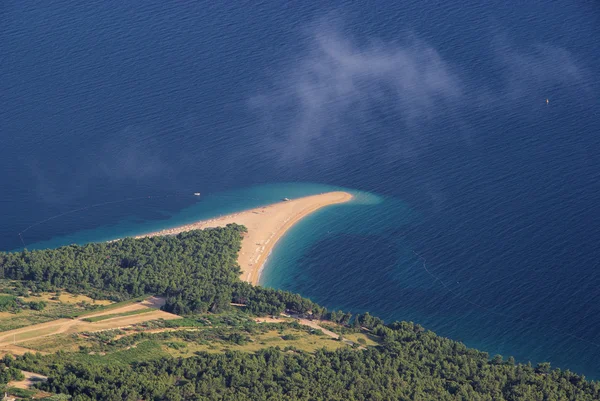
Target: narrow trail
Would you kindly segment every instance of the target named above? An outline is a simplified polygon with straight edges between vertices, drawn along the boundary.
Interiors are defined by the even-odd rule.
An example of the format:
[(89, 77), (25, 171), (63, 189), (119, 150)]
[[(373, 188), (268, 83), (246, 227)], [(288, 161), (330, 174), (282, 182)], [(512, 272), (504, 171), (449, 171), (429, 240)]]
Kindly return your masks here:
[(43, 375), (31, 372), (25, 371), (20, 371), (24, 374), (24, 379), (20, 381), (13, 381), (9, 382), (8, 386), (24, 389), (30, 388), (37, 383), (43, 382), (48, 380), (48, 377)]
[[(324, 328), (319, 325), (314, 321), (306, 319), (296, 317), (292, 316), (291, 318), (299, 323), (299, 324), (310, 327), (316, 330), (320, 330), (324, 334), (332, 338), (337, 340), (341, 337), (343, 342), (350, 346), (354, 346), (355, 344), (353, 341), (346, 339), (336, 333)], [(282, 318), (279, 319), (275, 318), (257, 318), (254, 320), (258, 323), (282, 323), (290, 320)], [(366, 348), (360, 345), (359, 349), (364, 349)]]
[[(180, 317), (158, 310), (164, 303), (164, 299), (157, 297), (151, 297), (141, 303), (134, 303), (118, 308), (105, 310), (95, 313), (91, 313), (72, 319), (59, 319), (44, 323), (37, 324), (5, 332), (0, 335), (0, 350), (21, 343), (31, 341), (50, 336), (67, 333), (71, 330), (74, 332), (81, 331), (99, 331), (124, 327), (145, 321), (159, 318), (172, 319)], [(96, 322), (88, 322), (84, 319), (101, 316), (131, 312), (140, 309), (154, 309), (156, 310), (146, 313), (128, 316), (120, 316)], [(37, 333), (37, 335), (27, 336), (28, 333)]]

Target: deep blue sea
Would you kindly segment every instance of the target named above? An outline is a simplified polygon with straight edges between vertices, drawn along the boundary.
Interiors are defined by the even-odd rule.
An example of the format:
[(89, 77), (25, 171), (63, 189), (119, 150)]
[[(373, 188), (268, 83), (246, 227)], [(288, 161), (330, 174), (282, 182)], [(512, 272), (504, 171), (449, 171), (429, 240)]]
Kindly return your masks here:
[(600, 379), (600, 6), (596, 0), (508, 2), (370, 1), (164, 1), (2, 0), (0, 12), (0, 249), (37, 248), (111, 239), (329, 189), (342, 187), (355, 193), (355, 201), (317, 212), (295, 226), (273, 251), (261, 279), (264, 285), (296, 291), (328, 307), (358, 312), (369, 311), (388, 320), (413, 320), (438, 333), (490, 352), (536, 363), (542, 361)]

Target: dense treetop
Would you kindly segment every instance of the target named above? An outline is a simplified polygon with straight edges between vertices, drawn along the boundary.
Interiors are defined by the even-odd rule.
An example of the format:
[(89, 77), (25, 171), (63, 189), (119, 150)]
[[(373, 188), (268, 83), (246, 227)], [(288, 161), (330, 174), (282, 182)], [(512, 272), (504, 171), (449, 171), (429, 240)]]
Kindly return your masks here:
[[(160, 237), (137, 239), (127, 238), (116, 242), (88, 244), (83, 246), (72, 245), (54, 249), (8, 253), (0, 253), (0, 278), (28, 281), (33, 288), (44, 290), (62, 288), (74, 292), (84, 292), (94, 296), (121, 300), (146, 294), (156, 294), (175, 296), (185, 291), (194, 291), (199, 304), (196, 309), (205, 309), (228, 291), (221, 285), (237, 281), (240, 272), (236, 260), (240, 244), (240, 236), (243, 226), (232, 226), (225, 228), (183, 233), (175, 237)], [(190, 287), (200, 283), (200, 287), (194, 289)]]
[(600, 384), (588, 382), (569, 371), (549, 370), (546, 363), (536, 366), (517, 364), (510, 358), (505, 362), (499, 356), (490, 360), (487, 354), (438, 336), (410, 323), (398, 323), (388, 326), (378, 326), (373, 333), (383, 338), (380, 346), (361, 349), (342, 348), (335, 351), (320, 350), (313, 354), (296, 350), (264, 349), (253, 354), (242, 352), (209, 353), (203, 352), (189, 358), (168, 358), (123, 364), (99, 364), (82, 360), (70, 361), (67, 355), (51, 356), (29, 355), (7, 362), (8, 366), (31, 370), (40, 370), (49, 376), (49, 381), (42, 386), (47, 391), (71, 394), (74, 400), (340, 400), (348, 401), (405, 400), (520, 400), (524, 401), (571, 400), (591, 401), (600, 399)]
[(240, 270), (237, 259), (245, 227), (230, 223), (227, 227), (185, 232), (178, 235), (137, 239), (128, 238), (114, 242), (67, 246), (56, 249), (0, 253), (0, 279), (22, 280), (34, 291), (64, 289), (73, 293), (81, 292), (99, 299), (124, 300), (146, 294), (165, 296), (167, 301), (164, 309), (177, 314), (215, 312), (228, 309), (231, 301), (247, 303), (249, 312), (278, 314), (287, 308), (302, 313), (314, 309), (318, 315), (324, 309), (297, 294), (252, 286), (239, 280)]
[[(74, 245), (52, 250), (0, 253), (0, 278), (20, 280), (34, 291), (64, 289), (73, 292), (82, 292), (94, 297), (122, 300), (146, 294), (166, 296), (166, 310), (191, 317), (201, 313), (216, 313), (230, 308), (230, 302), (243, 303), (248, 314), (277, 314), (285, 310), (318, 319), (325, 317), (347, 326), (346, 330), (367, 330), (379, 339), (379, 346), (358, 349), (344, 348), (334, 351), (321, 350), (313, 354), (291, 349), (266, 348), (254, 354), (241, 352), (211, 353), (202, 352), (190, 358), (165, 358), (114, 364), (99, 364), (87, 359), (83, 349), (79, 359), (65, 353), (42, 356), (27, 354), (14, 360), (8, 357), (2, 361), (0, 384), (18, 376), (18, 368), (47, 374), (50, 380), (41, 387), (52, 392), (69, 394), (76, 400), (442, 400), (521, 400), (525, 401), (578, 400), (600, 400), (600, 385), (568, 371), (551, 370), (549, 364), (530, 365), (516, 364), (512, 358), (494, 357), (441, 337), (414, 324), (403, 322), (384, 325), (383, 321), (366, 313), (353, 318), (350, 313), (330, 312), (297, 294), (252, 286), (239, 280), (240, 270), (236, 260), (245, 228), (236, 224), (225, 227), (185, 233), (176, 236), (125, 240), (81, 246)], [(6, 297), (1, 301), (5, 308), (11, 308), (16, 298)], [(229, 333), (243, 339), (247, 337), (243, 327), (233, 327), (240, 333)]]

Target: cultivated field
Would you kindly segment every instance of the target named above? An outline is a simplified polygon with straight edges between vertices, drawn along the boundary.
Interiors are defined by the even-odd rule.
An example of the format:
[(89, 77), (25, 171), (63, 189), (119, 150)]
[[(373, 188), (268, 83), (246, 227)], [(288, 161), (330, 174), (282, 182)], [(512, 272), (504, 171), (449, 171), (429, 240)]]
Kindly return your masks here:
[(88, 313), (73, 319), (65, 318), (54, 320), (0, 333), (0, 354), (10, 353), (23, 354), (22, 349), (17, 347), (23, 343), (54, 335), (97, 331), (115, 329), (129, 326), (146, 321), (162, 319), (167, 320), (176, 319), (180, 317), (157, 309), (165, 303), (163, 299), (156, 297), (151, 297), (141, 302), (133, 301), (119, 304), (101, 311)]
[[(0, 300), (8, 301), (17, 299), (23, 304), (45, 302), (45, 307), (41, 310), (37, 310), (26, 308), (3, 308), (0, 312), (0, 333), (42, 323), (53, 321), (62, 318), (66, 318), (75, 317), (84, 313), (94, 311), (94, 309), (105, 308), (114, 302), (107, 300), (95, 300), (83, 295), (77, 295), (64, 292), (57, 293), (53, 292), (43, 293), (32, 295), (30, 291), (21, 289), (22, 294), (14, 295), (15, 283), (7, 280), (0, 280)], [(4, 291), (13, 291), (13, 296), (2, 292)]]

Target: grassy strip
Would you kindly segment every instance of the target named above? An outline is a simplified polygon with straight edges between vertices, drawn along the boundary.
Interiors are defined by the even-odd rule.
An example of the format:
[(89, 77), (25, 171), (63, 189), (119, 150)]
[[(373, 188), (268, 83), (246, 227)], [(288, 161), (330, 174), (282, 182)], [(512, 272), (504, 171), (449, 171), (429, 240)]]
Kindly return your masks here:
[(14, 387), (10, 387), (5, 390), (7, 394), (23, 398), (28, 398), (28, 399), (35, 395), (37, 391), (27, 389), (23, 389)]
[(84, 321), (92, 323), (109, 319), (118, 317), (122, 317), (141, 314), (156, 311), (156, 309), (152, 308), (147, 308), (145, 309), (141, 309), (127, 312), (111, 314), (104, 315), (81, 319)]
[(90, 314), (94, 314), (100, 312), (114, 309), (118, 308), (138, 302), (141, 302), (151, 296), (149, 295), (145, 295), (138, 297), (108, 305), (98, 307), (93, 309), (77, 311), (70, 313), (66, 316), (60, 316), (62, 317), (75, 318), (80, 317), (84, 315)]

